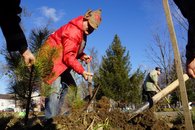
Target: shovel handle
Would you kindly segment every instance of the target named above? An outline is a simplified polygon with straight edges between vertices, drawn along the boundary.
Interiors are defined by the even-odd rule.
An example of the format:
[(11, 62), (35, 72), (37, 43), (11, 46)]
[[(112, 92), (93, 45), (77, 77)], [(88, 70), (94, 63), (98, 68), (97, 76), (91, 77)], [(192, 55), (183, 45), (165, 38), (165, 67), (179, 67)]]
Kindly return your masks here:
[[(90, 97), (91, 98), (93, 94), (92, 93), (92, 77), (90, 75), (88, 78), (88, 90)], [(87, 66), (88, 71), (90, 74), (90, 63), (88, 63)]]
[[(155, 85), (158, 90), (161, 91), (161, 88), (157, 85)], [(170, 103), (167, 97), (165, 97), (165, 101), (166, 100), (168, 104)]]

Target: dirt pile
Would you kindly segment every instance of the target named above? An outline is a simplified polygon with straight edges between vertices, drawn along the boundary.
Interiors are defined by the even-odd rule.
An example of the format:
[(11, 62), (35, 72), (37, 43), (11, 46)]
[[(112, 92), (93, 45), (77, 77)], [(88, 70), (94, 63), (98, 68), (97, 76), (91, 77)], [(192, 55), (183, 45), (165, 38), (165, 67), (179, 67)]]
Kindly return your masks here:
[(185, 128), (181, 125), (174, 126), (172, 123), (172, 125), (164, 119), (159, 118), (157, 119), (154, 113), (154, 109), (147, 110), (146, 112), (140, 114), (129, 121), (131, 114), (122, 111), (118, 109), (110, 110), (109, 100), (105, 97), (102, 98), (102, 99), (98, 101), (94, 110), (90, 112), (84, 111), (83, 110), (83, 109), (72, 110), (72, 111), (69, 115), (56, 117), (51, 120), (47, 122), (43, 122), (40, 118), (32, 118), (30, 122), (28, 127), (24, 127), (21, 123), (22, 120), (18, 119), (17, 120), (19, 121), (15, 121), (11, 123), (12, 119), (8, 121), (6, 121), (7, 125), (0, 123), (8, 130), (27, 130), (25, 129), (32, 130), (104, 130), (157, 130), (161, 130), (159, 129), (168, 130), (181, 130)]
[(55, 125), (55, 129), (64, 130), (92, 130), (96, 129), (115, 130), (132, 130), (136, 129), (141, 130), (147, 130), (145, 129), (152, 130), (160, 130), (158, 129), (170, 130), (170, 128), (168, 124), (163, 120), (155, 118), (154, 109), (151, 109), (145, 112), (140, 114), (129, 121), (131, 114), (124, 112), (120, 112), (122, 111), (118, 109), (110, 110), (109, 99), (105, 97), (102, 98), (102, 99), (98, 101), (94, 111), (90, 112), (82, 111), (78, 109), (73, 111), (72, 112), (72, 113), (67, 116), (59, 116), (54, 118), (52, 123), (44, 127), (46, 128), (50, 128)]

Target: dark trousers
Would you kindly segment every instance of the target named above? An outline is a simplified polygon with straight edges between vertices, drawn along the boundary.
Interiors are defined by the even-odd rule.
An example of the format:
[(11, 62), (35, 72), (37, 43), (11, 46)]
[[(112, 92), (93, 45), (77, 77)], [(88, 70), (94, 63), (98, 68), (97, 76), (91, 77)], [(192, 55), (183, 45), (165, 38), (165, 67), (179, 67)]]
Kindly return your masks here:
[(153, 105), (153, 102), (152, 97), (157, 94), (155, 91), (146, 91), (145, 93), (147, 97), (147, 101), (149, 102), (150, 106), (149, 105), (150, 109)]

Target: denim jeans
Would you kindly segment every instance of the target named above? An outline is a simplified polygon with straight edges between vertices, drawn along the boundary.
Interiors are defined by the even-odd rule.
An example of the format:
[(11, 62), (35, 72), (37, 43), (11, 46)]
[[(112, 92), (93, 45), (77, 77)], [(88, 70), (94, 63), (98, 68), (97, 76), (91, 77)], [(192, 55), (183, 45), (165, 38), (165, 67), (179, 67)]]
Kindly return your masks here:
[(52, 83), (51, 87), (55, 90), (54, 91), (50, 96), (46, 98), (45, 103), (45, 115), (46, 119), (48, 119), (58, 115), (60, 115), (60, 110), (62, 106), (64, 103), (65, 95), (67, 94), (68, 90), (68, 89), (67, 85), (66, 85), (62, 83), (61, 82), (61, 77), (59, 77)]
[(70, 107), (68, 102), (68, 98), (66, 98), (66, 96), (68, 92), (68, 86), (77, 86), (70, 72), (71, 70), (72, 69), (68, 69), (65, 71), (53, 82), (51, 87), (55, 90), (47, 99), (46, 97), (45, 104), (45, 115), (46, 119), (48, 119), (58, 115), (63, 115), (65, 113), (69, 112)]

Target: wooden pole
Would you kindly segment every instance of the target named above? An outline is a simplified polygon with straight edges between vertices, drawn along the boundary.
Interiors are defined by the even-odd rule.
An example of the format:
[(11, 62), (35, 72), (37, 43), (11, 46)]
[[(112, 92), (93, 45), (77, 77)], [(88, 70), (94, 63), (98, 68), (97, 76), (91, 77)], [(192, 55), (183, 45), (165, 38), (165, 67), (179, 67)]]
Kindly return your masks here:
[[(169, 85), (167, 86), (155, 95), (152, 97), (153, 101), (154, 104), (161, 100), (161, 99), (165, 97), (176, 89), (179, 85), (179, 80), (178, 79), (176, 80)], [(189, 78), (190, 77), (186, 74), (184, 74), (183, 77), (184, 81), (187, 81)]]
[(177, 43), (176, 35), (175, 33), (173, 24), (172, 19), (168, 2), (168, 0), (163, 0), (163, 4), (165, 13), (168, 26), (168, 27), (170, 34), (170, 38), (171, 40), (174, 53), (174, 57), (176, 68), (177, 75), (179, 82), (180, 93), (181, 95), (182, 105), (184, 109), (184, 111), (185, 125), (187, 130), (193, 130), (192, 120), (191, 119), (191, 115), (188, 105), (188, 99), (186, 89), (185, 83), (183, 77), (183, 70), (182, 68), (180, 55)]
[[(90, 98), (91, 98), (93, 94), (92, 93), (92, 77), (90, 75), (88, 78), (88, 90)], [(87, 64), (88, 71), (90, 74), (90, 63)]]
[[(155, 85), (158, 90), (161, 91), (161, 88), (157, 85)], [(166, 100), (168, 104), (170, 103), (167, 97), (165, 97), (165, 101)]]

